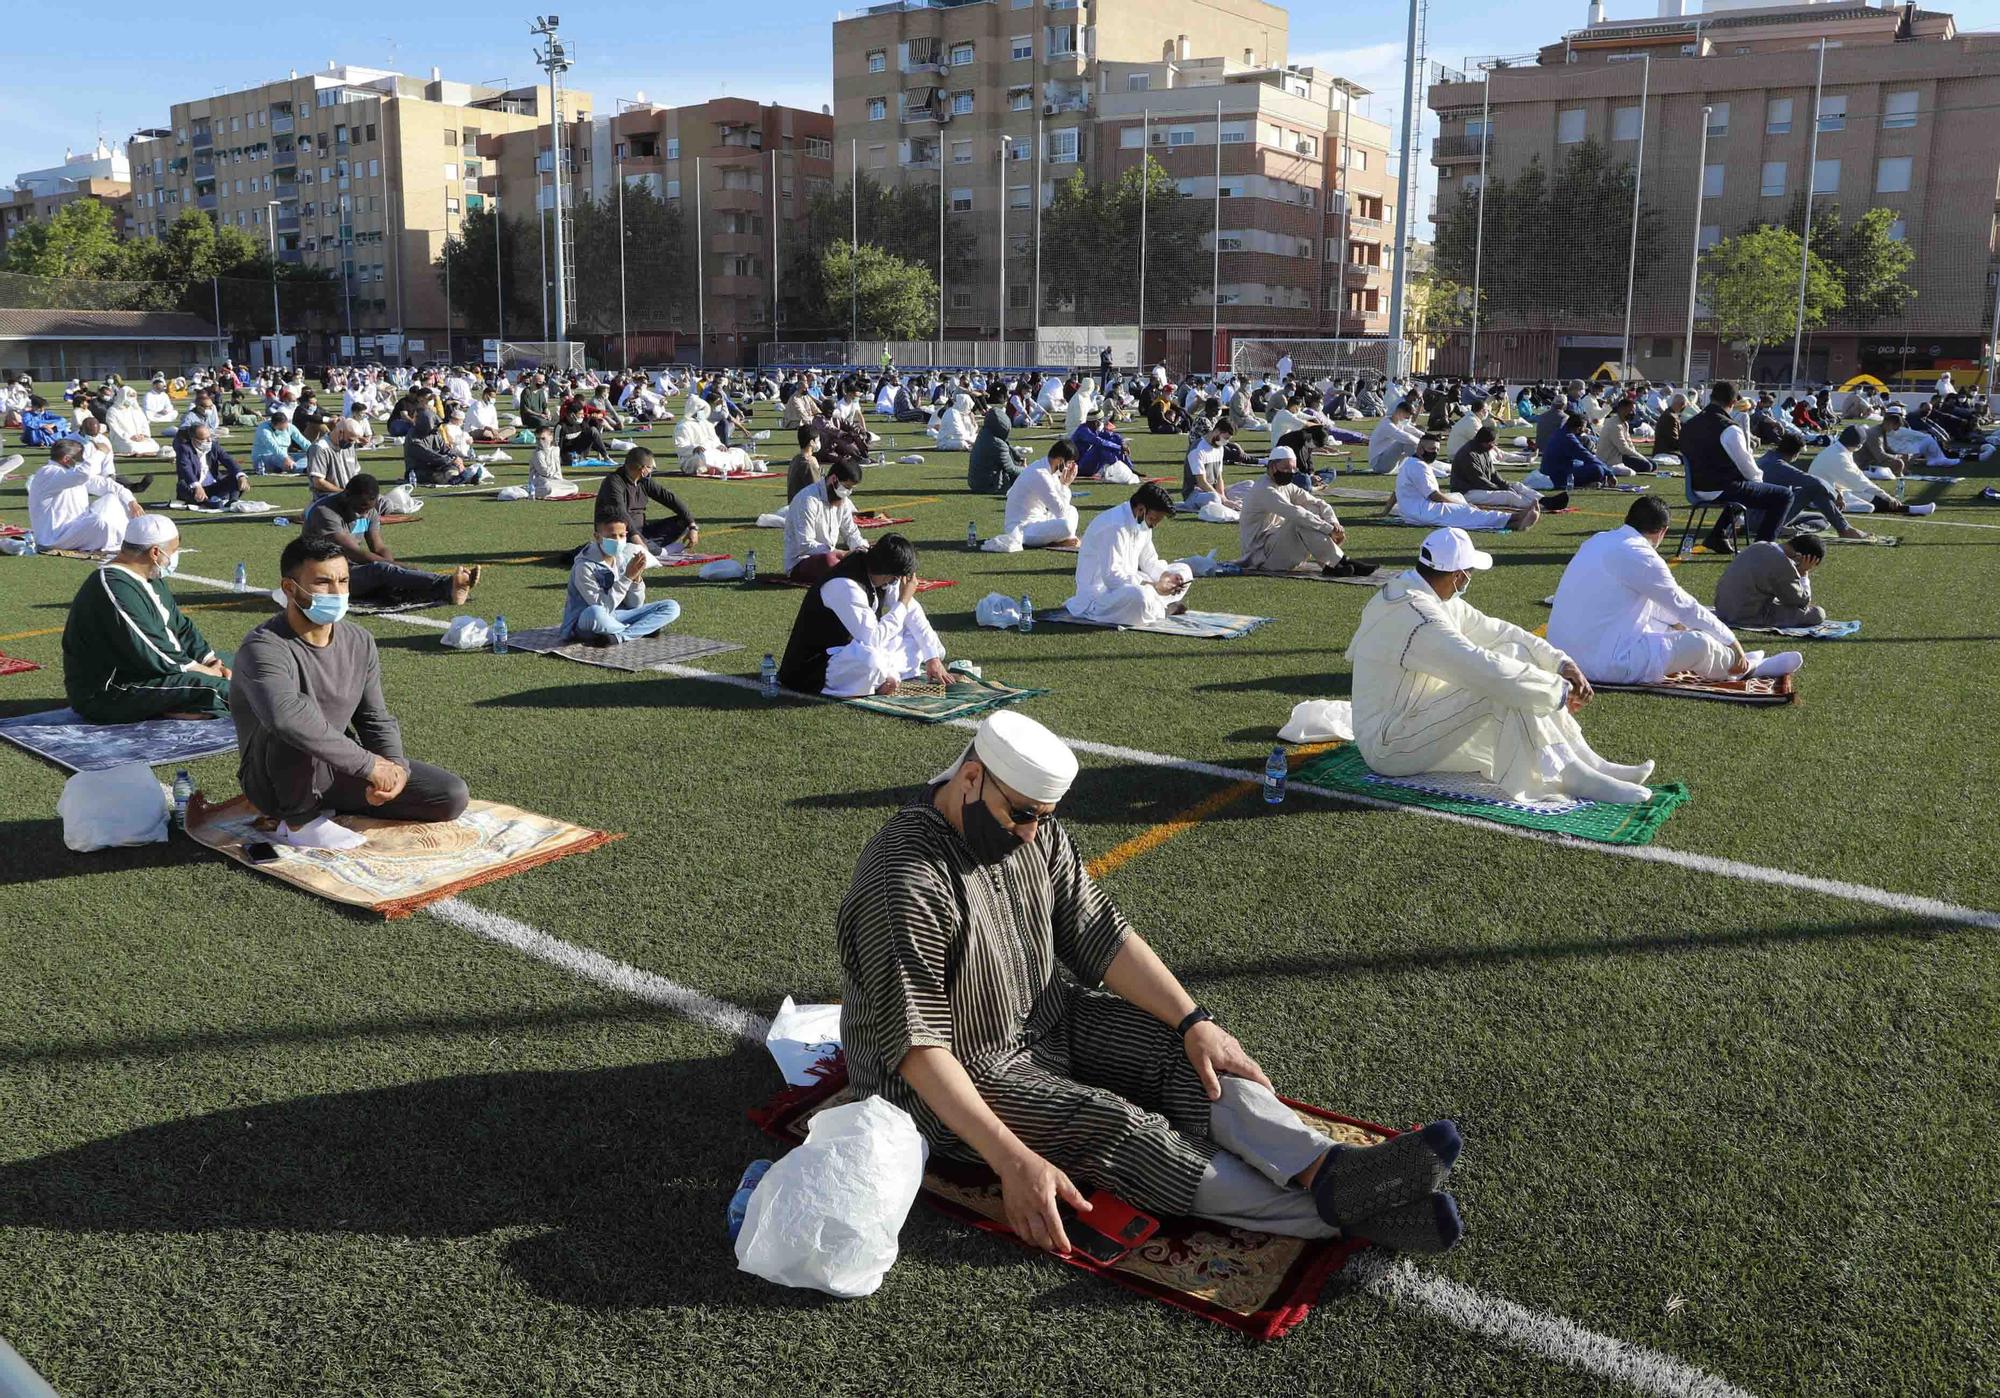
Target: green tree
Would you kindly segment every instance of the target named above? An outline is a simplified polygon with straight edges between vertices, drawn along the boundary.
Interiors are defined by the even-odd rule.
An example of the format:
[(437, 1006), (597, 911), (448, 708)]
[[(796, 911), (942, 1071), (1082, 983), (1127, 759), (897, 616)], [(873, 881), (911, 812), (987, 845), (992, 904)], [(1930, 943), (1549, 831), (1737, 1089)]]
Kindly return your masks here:
[(1197, 301), (1205, 306), (1212, 291), (1213, 251), (1203, 245), (1211, 230), (1212, 205), (1182, 194), (1165, 168), (1149, 156), (1109, 187), (1090, 184), (1079, 171), (1058, 187), (1040, 222), (1043, 244), (1053, 254), (1042, 259), (1044, 305), (1060, 305), (1086, 325), (1136, 320), (1143, 212), (1146, 283), (1146, 321), (1156, 324), (1187, 316)]
[(1408, 336), (1415, 346), (1417, 362), (1426, 366), (1438, 349), (1438, 339), (1471, 326), (1473, 299), (1471, 288), (1433, 270), (1411, 275), (1408, 281), (1405, 320)]
[(5, 244), (6, 270), (41, 277), (84, 280), (116, 278), (123, 268), (122, 246), (110, 208), (97, 199), (77, 199), (59, 209), (49, 220), (22, 225)]
[[(847, 245), (857, 232), (861, 245), (879, 248), (909, 264), (930, 270), (934, 287), (940, 259), (940, 190), (924, 183), (887, 187), (863, 173), (857, 186), (829, 186), (806, 199), (802, 238), (780, 244), (781, 328), (787, 338), (804, 338), (816, 333), (845, 335), (849, 325), (850, 286), (844, 278), (831, 283), (825, 276), (825, 253), (835, 245)], [(950, 285), (963, 285), (978, 276), (972, 215), (947, 213), (943, 226), (943, 272)]]
[(821, 256), (821, 275), (824, 285), (854, 288), (862, 334), (904, 340), (928, 338), (937, 327), (938, 285), (931, 271), (868, 243), (851, 250), (846, 243), (833, 243)]
[[(622, 230), (625, 262), (625, 322), (633, 332), (692, 327), (696, 319), (695, 258), (690, 237), (691, 229), (677, 201), (664, 200), (645, 182), (627, 186), (621, 215), (616, 190), (601, 200), (580, 200), (573, 223), (578, 304), (571, 313), (578, 326), (599, 333), (616, 333), (620, 325), (620, 242)], [(712, 222), (708, 230), (712, 249), (717, 228)], [(712, 259), (706, 270), (712, 276), (717, 270)]]
[[(1845, 221), (1839, 204), (1822, 199), (1814, 207), (1810, 241), (1815, 254), (1824, 258), (1839, 280), (1845, 299), (1840, 320), (1859, 329), (1899, 314), (1918, 293), (1905, 279), (1915, 261), (1914, 249), (1890, 235), (1897, 214), (1888, 208), (1871, 208), (1852, 224)], [(1805, 195), (1796, 194), (1783, 225), (1796, 235), (1804, 230)]]
[[(1794, 333), (1797, 323), (1799, 274), (1804, 248), (1800, 236), (1785, 228), (1761, 224), (1718, 244), (1704, 256), (1699, 268), (1713, 332), (1745, 346), (1745, 375), (1751, 377), (1759, 349)], [(1821, 328), (1846, 299), (1839, 278), (1816, 251), (1806, 256), (1804, 327), (1809, 330)]]

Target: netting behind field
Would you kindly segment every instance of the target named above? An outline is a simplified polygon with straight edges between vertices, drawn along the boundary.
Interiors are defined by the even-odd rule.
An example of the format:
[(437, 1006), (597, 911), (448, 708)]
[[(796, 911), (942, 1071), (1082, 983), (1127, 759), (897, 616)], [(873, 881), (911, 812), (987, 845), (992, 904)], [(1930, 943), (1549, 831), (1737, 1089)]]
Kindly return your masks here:
[(1384, 338), (1340, 338), (1308, 339), (1238, 338), (1232, 345), (1231, 367), (1234, 373), (1253, 377), (1278, 375), (1281, 368), (1301, 378), (1349, 378), (1378, 384), (1386, 380), (1392, 369), (1393, 344)]
[(498, 347), (500, 366), (506, 368), (533, 368), (554, 369), (566, 372), (580, 372), (585, 366), (585, 347), (576, 341), (565, 342), (543, 341), (518, 342), (504, 341)]

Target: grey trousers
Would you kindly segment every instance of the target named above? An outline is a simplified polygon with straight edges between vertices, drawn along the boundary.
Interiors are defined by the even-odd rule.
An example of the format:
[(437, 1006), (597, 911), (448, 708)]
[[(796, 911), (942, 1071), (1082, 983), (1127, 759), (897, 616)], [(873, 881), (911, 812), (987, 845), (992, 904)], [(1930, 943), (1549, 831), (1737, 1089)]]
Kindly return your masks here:
[(1291, 1181), (1329, 1149), (1329, 1138), (1305, 1124), (1267, 1088), (1248, 1079), (1225, 1076), (1220, 1079), (1222, 1095), (1211, 1107), (1211, 1136), (1223, 1149), (1215, 1154), (1196, 1189), (1190, 1213), (1219, 1223), (1287, 1236), (1315, 1238), (1335, 1237), (1340, 1231), (1320, 1218), (1312, 1194)]

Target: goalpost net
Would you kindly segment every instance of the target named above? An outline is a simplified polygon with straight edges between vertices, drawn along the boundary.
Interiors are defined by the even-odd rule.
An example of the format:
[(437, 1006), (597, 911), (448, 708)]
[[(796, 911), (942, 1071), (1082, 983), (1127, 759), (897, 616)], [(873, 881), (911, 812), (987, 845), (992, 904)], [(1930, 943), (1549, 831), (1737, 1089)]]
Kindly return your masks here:
[(1231, 372), (1248, 376), (1276, 375), (1281, 364), (1289, 357), (1289, 371), (1302, 379), (1354, 379), (1377, 386), (1388, 380), (1396, 342), (1384, 337), (1367, 338), (1239, 338), (1234, 341), (1231, 357)]
[(582, 372), (585, 367), (584, 345), (578, 341), (502, 342), (498, 349), (500, 368), (541, 369), (573, 374)]

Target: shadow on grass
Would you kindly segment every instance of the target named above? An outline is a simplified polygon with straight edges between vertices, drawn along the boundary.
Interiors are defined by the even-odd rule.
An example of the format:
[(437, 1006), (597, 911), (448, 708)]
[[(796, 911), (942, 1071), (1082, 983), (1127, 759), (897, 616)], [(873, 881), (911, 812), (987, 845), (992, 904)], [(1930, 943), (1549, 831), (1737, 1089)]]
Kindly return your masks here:
[[(213, 855), (190, 840), (178, 839), (142, 846), (115, 848), (83, 853), (69, 852), (63, 844), (63, 822), (60, 818), (0, 821), (0, 849), (9, 853), (0, 863), (0, 888), (102, 874), (127, 874), (139, 871), (212, 862)], [(32, 857), (30, 852), (41, 852), (44, 857)]]

